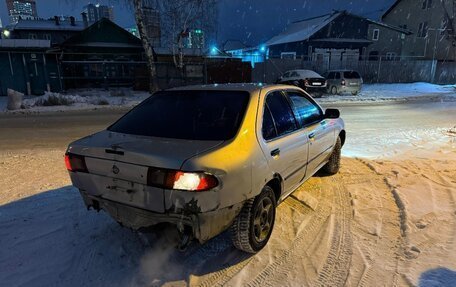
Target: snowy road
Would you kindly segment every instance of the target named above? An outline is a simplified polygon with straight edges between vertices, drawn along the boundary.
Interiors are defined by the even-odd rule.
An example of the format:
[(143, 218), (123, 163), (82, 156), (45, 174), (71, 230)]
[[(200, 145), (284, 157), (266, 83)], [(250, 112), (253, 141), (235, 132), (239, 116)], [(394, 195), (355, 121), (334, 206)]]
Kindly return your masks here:
[(149, 237), (150, 246), (139, 236), (119, 226), (102, 212), (86, 211), (76, 190), (70, 187), (62, 156), (67, 142), (105, 127), (121, 115), (118, 111), (69, 112), (56, 114), (26, 115), (1, 115), (0, 121), (0, 286), (160, 286), (166, 284), (170, 286), (240, 286), (374, 286), (379, 284), (389, 286), (456, 284), (456, 137), (449, 132), (456, 123), (456, 102), (421, 102), (423, 103), (364, 106), (331, 105), (340, 107), (347, 126), (348, 141), (344, 149), (343, 169), (335, 177), (313, 177), (279, 207), (275, 229), (267, 247), (255, 256), (242, 254), (233, 248), (225, 233), (203, 246), (194, 245), (184, 253), (177, 252), (170, 243), (176, 240), (167, 232), (155, 232)]

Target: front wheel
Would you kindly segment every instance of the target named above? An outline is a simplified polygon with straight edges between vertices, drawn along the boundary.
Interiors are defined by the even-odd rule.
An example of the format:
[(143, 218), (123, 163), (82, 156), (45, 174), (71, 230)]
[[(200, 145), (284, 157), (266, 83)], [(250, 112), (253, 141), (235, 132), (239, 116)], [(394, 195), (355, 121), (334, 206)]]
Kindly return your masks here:
[(231, 236), (234, 246), (239, 250), (250, 253), (256, 253), (262, 249), (267, 243), (271, 235), (275, 221), (276, 201), (274, 193), (271, 187), (265, 186), (260, 195), (246, 202), (238, 216), (236, 218), (231, 227)]
[(337, 95), (338, 94), (337, 87), (336, 86), (332, 86), (330, 90), (330, 93), (333, 95)]
[(331, 155), (327, 164), (323, 166), (322, 171), (327, 174), (332, 175), (333, 175), (337, 174), (340, 168), (341, 152), (342, 145), (340, 137), (338, 137), (333, 151)]

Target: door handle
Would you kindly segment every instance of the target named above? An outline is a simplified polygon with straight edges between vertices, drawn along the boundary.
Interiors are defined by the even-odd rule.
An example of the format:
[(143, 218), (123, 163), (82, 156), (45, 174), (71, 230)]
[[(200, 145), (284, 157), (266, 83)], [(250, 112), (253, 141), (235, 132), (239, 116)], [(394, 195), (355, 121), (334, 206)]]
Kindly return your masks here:
[(280, 155), (280, 149), (276, 149), (272, 151), (270, 152), (272, 153), (270, 153), (272, 157), (276, 157)]
[(315, 133), (313, 132), (308, 135), (309, 139), (314, 139), (315, 137)]

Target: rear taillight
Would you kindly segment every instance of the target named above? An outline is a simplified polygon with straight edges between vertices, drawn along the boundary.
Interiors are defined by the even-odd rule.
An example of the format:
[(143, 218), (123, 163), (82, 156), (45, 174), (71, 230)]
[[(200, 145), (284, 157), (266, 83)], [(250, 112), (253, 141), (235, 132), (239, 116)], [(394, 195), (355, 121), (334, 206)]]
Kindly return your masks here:
[(344, 80), (342, 80), (341, 85), (344, 86), (346, 85), (346, 81)]
[(65, 156), (65, 164), (68, 171), (77, 172), (88, 172), (86, 165), (85, 160), (83, 156), (67, 153)]
[(214, 188), (218, 185), (218, 181), (216, 177), (210, 174), (202, 172), (187, 172), (172, 170), (161, 169), (150, 167), (148, 171), (147, 185), (167, 189), (181, 190), (188, 191), (206, 191)]

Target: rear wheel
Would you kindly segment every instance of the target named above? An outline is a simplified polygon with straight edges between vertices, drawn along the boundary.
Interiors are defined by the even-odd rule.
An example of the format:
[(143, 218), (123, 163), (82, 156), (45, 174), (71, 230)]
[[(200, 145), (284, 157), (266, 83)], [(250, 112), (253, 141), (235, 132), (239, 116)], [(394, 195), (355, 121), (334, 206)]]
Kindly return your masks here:
[(340, 168), (341, 150), (342, 146), (340, 137), (338, 137), (333, 151), (330, 157), (328, 163), (320, 170), (323, 172), (330, 175), (334, 175), (337, 174)]
[(332, 95), (337, 95), (338, 94), (337, 87), (336, 86), (332, 86), (330, 91)]
[(231, 236), (234, 246), (238, 249), (250, 253), (256, 253), (262, 249), (267, 243), (272, 232), (275, 220), (276, 199), (273, 191), (271, 187), (265, 186), (262, 191), (261, 194), (245, 203), (241, 211), (231, 226)]

